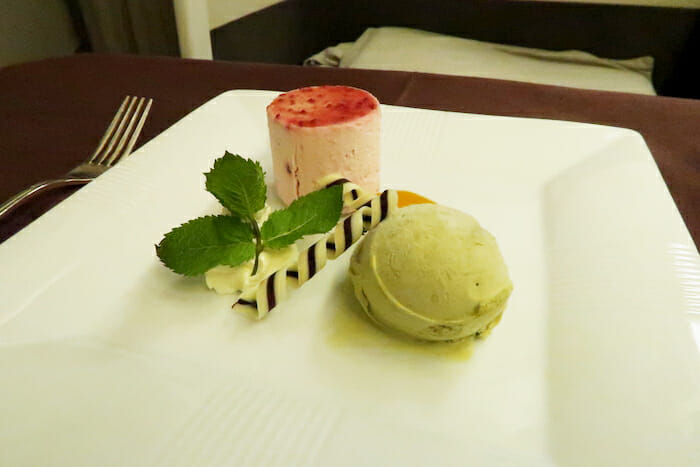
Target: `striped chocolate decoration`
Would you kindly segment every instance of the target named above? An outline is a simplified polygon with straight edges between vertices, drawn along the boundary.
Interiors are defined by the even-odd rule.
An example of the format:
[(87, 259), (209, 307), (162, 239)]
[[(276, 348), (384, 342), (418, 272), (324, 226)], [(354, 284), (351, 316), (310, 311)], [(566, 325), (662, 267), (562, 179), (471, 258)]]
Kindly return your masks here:
[(307, 250), (306, 260), (307, 262), (308, 279), (312, 278), (316, 272), (316, 245), (314, 245)]
[(241, 305), (253, 307), (257, 310), (257, 302), (255, 301), (251, 301), (245, 300), (241, 298), (237, 302), (238, 305)]
[(328, 188), (334, 186), (349, 183), (351, 183), (348, 179), (344, 178), (337, 178), (332, 181), (321, 185), (325, 188)]
[(247, 307), (249, 311), (257, 312), (258, 319), (264, 318), (270, 310), (279, 304), (286, 296), (287, 287), (290, 281), (296, 286), (300, 286), (313, 277), (325, 266), (327, 259), (335, 259), (361, 238), (369, 230), (374, 227), (397, 209), (398, 195), (394, 190), (386, 190), (378, 196), (369, 196), (359, 187), (340, 177), (332, 177), (319, 185), (326, 187), (343, 184), (343, 194), (344, 209), (350, 210), (351, 214), (336, 225), (335, 229), (300, 253), (296, 263), (273, 273), (260, 283), (256, 289), (244, 293), (234, 305), (234, 309), (243, 309)]
[(267, 305), (268, 309), (274, 308), (276, 304), (276, 295), (274, 287), (275, 282), (274, 279), (274, 275), (267, 280), (266, 288), (267, 300)]
[(381, 211), (381, 215), (380, 220), (383, 220), (388, 214), (388, 193), (389, 192), (385, 191), (380, 195)]
[[(343, 229), (344, 243), (346, 244), (348, 243), (348, 239), (350, 239), (350, 243), (352, 243), (352, 237), (353, 239), (352, 230), (352, 221), (353, 217), (351, 216), (346, 218), (343, 222)], [(337, 255), (337, 250), (336, 253)]]

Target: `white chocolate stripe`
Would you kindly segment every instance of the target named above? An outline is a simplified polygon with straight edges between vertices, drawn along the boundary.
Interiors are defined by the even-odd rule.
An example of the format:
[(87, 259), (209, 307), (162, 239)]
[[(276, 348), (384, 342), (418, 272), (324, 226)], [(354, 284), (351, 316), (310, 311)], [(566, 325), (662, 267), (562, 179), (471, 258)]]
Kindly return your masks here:
[(234, 309), (238, 309), (256, 313), (258, 320), (264, 318), (268, 312), (287, 296), (287, 285), (292, 284), (299, 287), (309, 280), (325, 266), (328, 259), (335, 259), (361, 238), (366, 232), (377, 225), (385, 218), (393, 214), (397, 208), (398, 196), (395, 190), (386, 190), (380, 195), (367, 200), (360, 188), (353, 184), (346, 182), (343, 187), (350, 185), (359, 195), (358, 199), (353, 199), (352, 193), (349, 198), (353, 204), (359, 200), (365, 200), (352, 214), (339, 222), (334, 230), (299, 254), (296, 264), (276, 271), (260, 283), (256, 289), (242, 295), (238, 302), (234, 305)]

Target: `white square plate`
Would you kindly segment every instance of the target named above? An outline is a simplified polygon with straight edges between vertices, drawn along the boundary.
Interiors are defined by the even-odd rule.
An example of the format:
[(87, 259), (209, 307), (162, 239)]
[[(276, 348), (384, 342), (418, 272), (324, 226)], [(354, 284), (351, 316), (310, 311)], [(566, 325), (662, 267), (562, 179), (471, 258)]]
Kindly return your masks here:
[(345, 276), (349, 253), (334, 261), (259, 323), (231, 311), (231, 298), (207, 291), (202, 280), (181, 278), (160, 266), (153, 249), (164, 233), (188, 219), (219, 210), (215, 199), (203, 189), (203, 174), (225, 150), (259, 159), (272, 182), (264, 107), (277, 93), (260, 91), (230, 91), (208, 102), (0, 247), (0, 465), (340, 465), (700, 465), (700, 362), (698, 349), (700, 270), (698, 254), (642, 138), (630, 130), (565, 122), (483, 116), (383, 106), (383, 186), (410, 190), (473, 214), (498, 240), (516, 286), (502, 321), (490, 337), (475, 345), (471, 356), (404, 344), (376, 330), (359, 315)]

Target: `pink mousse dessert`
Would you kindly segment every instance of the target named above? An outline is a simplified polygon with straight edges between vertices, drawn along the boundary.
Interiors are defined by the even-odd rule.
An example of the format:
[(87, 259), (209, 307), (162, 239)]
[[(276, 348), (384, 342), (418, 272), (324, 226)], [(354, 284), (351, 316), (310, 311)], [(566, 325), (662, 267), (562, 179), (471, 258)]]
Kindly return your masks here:
[(286, 205), (298, 197), (320, 188), (316, 183), (323, 177), (330, 174), (339, 174), (369, 192), (379, 192), (380, 146), (380, 108), (378, 100), (367, 91), (345, 86), (316, 86), (298, 89), (279, 95), (267, 108), (267, 115), (276, 192)]

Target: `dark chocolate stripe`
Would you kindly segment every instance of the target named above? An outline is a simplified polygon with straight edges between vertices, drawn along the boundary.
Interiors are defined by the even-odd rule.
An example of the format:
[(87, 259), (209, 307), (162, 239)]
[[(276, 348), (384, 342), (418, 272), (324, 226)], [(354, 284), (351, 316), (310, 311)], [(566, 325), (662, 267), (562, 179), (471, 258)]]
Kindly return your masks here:
[(324, 187), (327, 188), (337, 185), (341, 185), (345, 183), (350, 183), (349, 180), (348, 180), (344, 178), (340, 178), (336, 180), (332, 182), (331, 182)]
[(351, 193), (353, 200), (357, 200), (359, 197), (359, 195), (356, 189), (352, 189), (351, 192)]
[(255, 301), (250, 301), (243, 299), (238, 299), (236, 303), (234, 303), (234, 307), (237, 304), (248, 306), (250, 306), (257, 309), (257, 302)]
[(268, 305), (268, 311), (275, 307), (276, 303), (276, 299), (274, 287), (274, 280), (277, 274), (274, 274), (267, 279), (267, 288), (266, 286)]
[(372, 198), (361, 206), (360, 207), (360, 208), (364, 207), (368, 207), (372, 208), (371, 207), (372, 200), (375, 198)]
[(336, 247), (335, 243), (331, 242), (327, 242), (326, 245), (327, 250), (336, 251)]
[(315, 245), (314, 245), (308, 249), (307, 253), (308, 277), (309, 279), (315, 275), (316, 271)]
[(363, 215), (362, 218), (364, 222), (371, 222), (372, 220), (372, 216), (370, 215)]
[(350, 216), (345, 219), (343, 223), (343, 231), (345, 239), (344, 244), (345, 242), (345, 246), (346, 250), (348, 247), (352, 242), (352, 216)]
[(388, 190), (386, 190), (381, 194), (380, 199), (380, 205), (381, 211), (380, 220), (381, 220), (385, 219), (388, 213)]
[(298, 271), (287, 270), (286, 275), (289, 277), (297, 278), (297, 280), (299, 276)]

